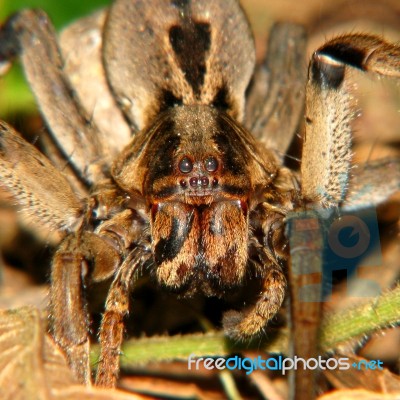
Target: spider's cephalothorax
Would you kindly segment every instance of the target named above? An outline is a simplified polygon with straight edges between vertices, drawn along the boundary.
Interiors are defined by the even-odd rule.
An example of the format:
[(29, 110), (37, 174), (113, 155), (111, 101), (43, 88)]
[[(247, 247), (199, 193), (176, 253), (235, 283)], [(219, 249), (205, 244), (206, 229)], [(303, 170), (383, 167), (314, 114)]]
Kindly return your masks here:
[(138, 193), (145, 199), (151, 226), (152, 251), (156, 267), (155, 273), (159, 282), (167, 287), (191, 293), (196, 290), (202, 290), (211, 295), (218, 295), (226, 289), (240, 284), (246, 272), (249, 248), (250, 225), (249, 214), (257, 205), (267, 200), (264, 193), (273, 190), (273, 182), (278, 172), (277, 161), (272, 153), (258, 148), (253, 137), (227, 114), (215, 108), (202, 105), (187, 106), (183, 105), (162, 113), (149, 130), (138, 133), (133, 146), (128, 146), (120, 160), (113, 166), (112, 173), (116, 183), (128, 193)]
[[(113, 386), (119, 373), (118, 360), (123, 334), (123, 319), (128, 313), (129, 294), (140, 271), (150, 270), (162, 286), (189, 296), (197, 291), (219, 297), (250, 279), (259, 279), (260, 292), (254, 294), (254, 303), (240, 313), (232, 313), (226, 320), (225, 332), (237, 338), (247, 338), (259, 333), (281, 307), (286, 288), (285, 265), (288, 253), (284, 233), (285, 216), (291, 210), (345, 205), (378, 204), (399, 188), (400, 175), (399, 160), (383, 160), (358, 169), (350, 176), (352, 111), (346, 81), (347, 66), (384, 75), (400, 77), (400, 48), (371, 35), (351, 34), (330, 40), (313, 54), (307, 78), (303, 63), (306, 42), (303, 28), (292, 24), (276, 24), (270, 35), (267, 58), (256, 67), (253, 37), (237, 0), (116, 0), (109, 9), (86, 18), (69, 27), (58, 40), (44, 12), (25, 10), (10, 18), (0, 29), (0, 61), (3, 67), (16, 56), (21, 59), (25, 73), (49, 128), (50, 136), (44, 138), (49, 150), (48, 159), (3, 122), (0, 126), (0, 181), (32, 216), (66, 234), (53, 259), (51, 281), (52, 334), (65, 352), (71, 367), (80, 382), (90, 382), (88, 320), (84, 291), (87, 283), (112, 279), (100, 331), (101, 355), (97, 376), (98, 385)], [(301, 172), (287, 170), (281, 161), (305, 112)], [(389, 179), (373, 178), (385, 173)], [(376, 190), (362, 190), (367, 184)]]

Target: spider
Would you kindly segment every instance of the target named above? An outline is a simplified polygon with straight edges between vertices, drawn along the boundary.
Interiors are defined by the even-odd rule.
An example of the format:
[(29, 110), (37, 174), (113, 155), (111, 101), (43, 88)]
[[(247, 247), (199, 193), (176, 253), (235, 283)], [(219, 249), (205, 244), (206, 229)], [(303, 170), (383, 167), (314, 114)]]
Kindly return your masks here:
[[(276, 24), (271, 31), (267, 57), (257, 66), (251, 30), (237, 0), (115, 0), (110, 8), (78, 21), (58, 39), (44, 11), (23, 10), (12, 17), (0, 29), (0, 60), (4, 67), (18, 56), (49, 129), (48, 158), (2, 121), (0, 125), (0, 181), (33, 218), (63, 233), (63, 239), (52, 261), (50, 304), (52, 336), (64, 351), (73, 372), (81, 383), (90, 384), (89, 349), (89, 320), (85, 295), (87, 285), (111, 279), (100, 329), (101, 354), (95, 384), (114, 387), (119, 371), (119, 356), (129, 304), (129, 296), (139, 275), (148, 271), (162, 287), (189, 297), (198, 291), (207, 296), (223, 297), (252, 278), (261, 285), (253, 305), (240, 312), (230, 312), (224, 322), (227, 335), (244, 340), (258, 334), (279, 310), (286, 294), (288, 250), (285, 228), (286, 217), (291, 211), (380, 203), (398, 189), (400, 162), (395, 159), (380, 160), (351, 171), (351, 123), (354, 115), (346, 77), (349, 67), (393, 77), (400, 77), (400, 47), (368, 34), (348, 34), (330, 40), (312, 54), (306, 78), (302, 65), (306, 39), (303, 27), (287, 23)], [(303, 116), (305, 125), (301, 171), (294, 171), (285, 166), (283, 158)], [(360, 190), (372, 183), (375, 190)]]

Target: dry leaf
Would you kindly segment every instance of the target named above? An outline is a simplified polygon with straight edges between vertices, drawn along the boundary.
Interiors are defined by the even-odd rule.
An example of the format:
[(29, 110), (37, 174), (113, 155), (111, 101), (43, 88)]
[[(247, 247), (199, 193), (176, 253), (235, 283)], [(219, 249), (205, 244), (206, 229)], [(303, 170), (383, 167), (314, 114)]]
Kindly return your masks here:
[[(400, 378), (391, 372), (386, 368), (378, 369), (376, 365), (371, 365), (372, 368), (365, 368), (365, 365), (360, 369), (354, 368), (355, 367), (345, 370), (336, 369), (334, 370), (325, 370), (324, 374), (333, 386), (339, 389), (355, 389), (360, 388), (379, 393), (397, 393), (397, 398), (400, 398)], [(348, 357), (350, 364), (364, 365), (370, 362), (370, 361), (358, 356), (347, 354), (341, 354), (340, 357)]]
[(72, 375), (67, 365), (66, 360), (49, 335), (45, 335), (45, 328), (38, 309), (32, 307), (26, 307), (14, 310), (6, 310), (0, 311), (0, 400), (76, 400), (81, 399), (104, 400), (134, 400), (143, 399), (143, 397), (116, 390), (109, 390), (85, 387), (77, 384)]
[(369, 391), (365, 390), (339, 390), (334, 392), (326, 394), (318, 398), (318, 400), (399, 400), (399, 394), (383, 394)]

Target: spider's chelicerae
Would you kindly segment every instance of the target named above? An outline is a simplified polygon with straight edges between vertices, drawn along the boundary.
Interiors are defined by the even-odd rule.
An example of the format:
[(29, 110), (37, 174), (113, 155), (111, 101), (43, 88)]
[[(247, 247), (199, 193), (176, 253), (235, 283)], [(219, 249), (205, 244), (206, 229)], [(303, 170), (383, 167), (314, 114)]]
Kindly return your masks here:
[[(349, 67), (389, 76), (400, 77), (400, 47), (368, 34), (347, 34), (328, 41), (312, 55), (307, 78), (303, 76), (304, 30), (297, 25), (281, 23), (272, 27), (266, 60), (255, 68), (255, 50), (249, 26), (237, 0), (116, 0), (107, 12), (99, 12), (72, 25), (58, 41), (44, 12), (28, 10), (16, 14), (3, 25), (0, 32), (0, 59), (3, 66), (18, 56), (50, 131), (48, 159), (4, 122), (0, 126), (0, 182), (14, 194), (21, 207), (41, 222), (64, 233), (64, 238), (53, 259), (51, 279), (52, 335), (64, 351), (77, 378), (84, 383), (90, 382), (88, 324), (84, 290), (88, 284), (112, 278), (100, 330), (101, 355), (96, 384), (112, 387), (118, 374), (118, 360), (129, 296), (138, 274), (149, 270), (161, 286), (189, 296), (197, 292), (220, 297), (251, 279), (259, 279), (261, 290), (254, 295), (254, 304), (240, 313), (231, 313), (224, 326), (228, 335), (245, 339), (259, 333), (280, 308), (285, 295), (288, 248), (284, 233), (285, 216), (293, 210), (380, 203), (399, 187), (399, 160), (381, 160), (350, 171), (352, 110), (346, 75)], [(290, 171), (281, 161), (304, 114), (305, 118), (301, 172)], [(365, 184), (374, 184), (374, 190), (359, 191)]]

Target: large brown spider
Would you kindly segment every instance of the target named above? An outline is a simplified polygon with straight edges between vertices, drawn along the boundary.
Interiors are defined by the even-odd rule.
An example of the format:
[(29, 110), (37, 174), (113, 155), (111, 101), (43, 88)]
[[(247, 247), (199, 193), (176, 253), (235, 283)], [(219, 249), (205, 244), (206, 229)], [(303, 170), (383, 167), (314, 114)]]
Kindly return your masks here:
[[(240, 313), (230, 313), (224, 326), (229, 336), (244, 339), (259, 333), (280, 308), (285, 295), (288, 248), (284, 233), (285, 216), (293, 210), (379, 203), (399, 188), (399, 160), (382, 160), (357, 169), (350, 177), (352, 112), (346, 76), (348, 66), (387, 76), (400, 77), (400, 47), (366, 34), (347, 34), (328, 41), (312, 55), (306, 84), (302, 66), (306, 38), (302, 27), (283, 23), (275, 25), (270, 35), (268, 55), (263, 63), (255, 68), (255, 53), (251, 30), (237, 0), (116, 0), (109, 9), (79, 21), (64, 33), (59, 44), (48, 17), (41, 11), (23, 10), (9, 19), (0, 30), (0, 60), (4, 65), (18, 56), (51, 133), (49, 160), (5, 123), (0, 124), (0, 182), (14, 194), (22, 208), (41, 222), (66, 235), (53, 258), (51, 281), (52, 335), (65, 352), (73, 372), (81, 383), (90, 383), (88, 317), (85, 295), (85, 286), (112, 278), (100, 331), (101, 354), (96, 383), (102, 386), (114, 386), (119, 370), (119, 356), (130, 293), (139, 273), (149, 269), (160, 285), (188, 296), (200, 291), (207, 296), (222, 297), (249, 279), (259, 280), (261, 289), (252, 306)], [(300, 174), (285, 167), (282, 159), (302, 118), (305, 104), (305, 131)], [(374, 191), (358, 190), (372, 182)]]

